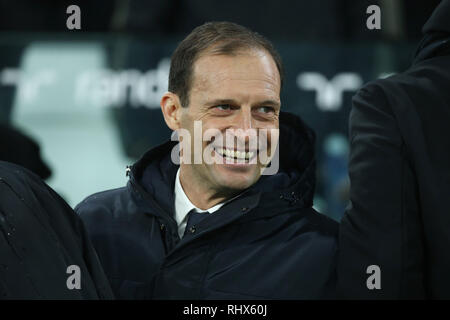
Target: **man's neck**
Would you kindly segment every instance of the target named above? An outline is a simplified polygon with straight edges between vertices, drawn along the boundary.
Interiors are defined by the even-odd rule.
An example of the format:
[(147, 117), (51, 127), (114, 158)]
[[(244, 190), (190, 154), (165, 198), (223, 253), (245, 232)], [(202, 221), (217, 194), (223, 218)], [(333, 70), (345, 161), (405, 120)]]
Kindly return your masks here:
[(180, 176), (179, 176), (181, 185), (186, 195), (192, 203), (198, 208), (203, 210), (207, 210), (212, 207), (220, 203), (224, 202), (228, 199), (232, 197), (232, 195), (221, 195), (219, 196), (217, 192), (206, 184), (204, 182), (198, 181), (198, 177), (192, 173), (191, 168), (187, 168), (185, 165), (181, 164), (180, 169)]

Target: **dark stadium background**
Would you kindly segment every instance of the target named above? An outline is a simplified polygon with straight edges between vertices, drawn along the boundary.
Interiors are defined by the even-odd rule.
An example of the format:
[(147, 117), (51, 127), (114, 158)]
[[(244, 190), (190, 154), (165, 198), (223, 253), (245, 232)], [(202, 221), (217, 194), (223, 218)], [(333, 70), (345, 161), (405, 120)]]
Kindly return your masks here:
[[(421, 27), (439, 2), (435, 0), (423, 1), (390, 0), (378, 1), (354, 0), (277, 1), (263, 0), (256, 1), (152, 0), (81, 1), (42, 0), (0, 0), (0, 159), (22, 164), (40, 175), (73, 206), (92, 193), (126, 184), (125, 166), (132, 163), (145, 151), (171, 137), (159, 109), (159, 98), (166, 89), (170, 55), (177, 43), (195, 27), (207, 21), (231, 21), (239, 23), (268, 37), (279, 51), (284, 61), (286, 79), (282, 94), (282, 109), (300, 115), (317, 133), (317, 187), (315, 205), (318, 210), (339, 220), (348, 202), (347, 156), (348, 152), (347, 127), (352, 95), (366, 82), (406, 69), (411, 61), (415, 47), (421, 36)], [(366, 8), (373, 3), (381, 7), (381, 30), (369, 30), (366, 26)], [(81, 30), (68, 30), (66, 26), (66, 8), (73, 3), (81, 8)]]

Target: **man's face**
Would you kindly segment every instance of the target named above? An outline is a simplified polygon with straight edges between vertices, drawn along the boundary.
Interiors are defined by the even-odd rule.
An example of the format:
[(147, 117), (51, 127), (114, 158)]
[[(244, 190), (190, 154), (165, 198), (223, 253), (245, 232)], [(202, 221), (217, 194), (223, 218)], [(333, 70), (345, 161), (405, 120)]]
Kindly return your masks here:
[[(205, 185), (217, 191), (233, 191), (242, 190), (252, 185), (259, 179), (262, 170), (267, 163), (262, 164), (257, 157), (261, 147), (251, 143), (248, 135), (236, 133), (230, 135), (230, 129), (252, 130), (259, 136), (259, 129), (267, 129), (267, 136), (264, 140), (266, 148), (265, 152), (270, 156), (273, 151), (272, 142), (276, 146), (278, 142), (278, 134), (271, 133), (270, 129), (279, 129), (280, 95), (280, 76), (275, 63), (269, 54), (260, 50), (252, 50), (234, 56), (220, 55), (203, 55), (194, 64), (191, 90), (189, 96), (189, 107), (181, 109), (180, 126), (189, 131), (191, 136), (191, 164), (181, 164), (187, 169)], [(201, 121), (203, 133), (209, 129), (216, 129), (221, 132), (222, 141), (216, 138), (211, 141), (194, 141), (194, 121)], [(193, 160), (195, 152), (192, 143), (201, 143), (202, 147), (201, 153), (208, 147), (212, 150), (211, 155), (216, 161), (207, 163), (202, 157), (202, 164), (194, 164)], [(242, 159), (244, 150), (252, 159), (246, 160)], [(235, 139), (230, 146), (230, 140), (224, 141), (230, 136)], [(239, 157), (236, 151), (240, 152)]]

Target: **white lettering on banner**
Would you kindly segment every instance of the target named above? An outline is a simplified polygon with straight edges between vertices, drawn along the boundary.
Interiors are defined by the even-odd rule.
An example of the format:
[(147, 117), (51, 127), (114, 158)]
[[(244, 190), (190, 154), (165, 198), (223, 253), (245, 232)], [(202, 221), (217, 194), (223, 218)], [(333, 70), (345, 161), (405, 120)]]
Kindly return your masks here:
[(5, 85), (16, 86), (17, 90), (18, 99), (23, 102), (28, 103), (35, 101), (43, 87), (47, 87), (52, 85), (56, 82), (57, 78), (55, 71), (50, 69), (45, 69), (35, 72), (31, 74), (24, 74), (20, 69), (4, 68), (0, 74), (0, 84)]
[[(111, 107), (122, 107), (128, 105), (132, 107), (145, 107), (151, 109), (160, 109), (159, 104), (161, 97), (168, 88), (168, 79), (170, 64), (170, 58), (162, 58), (156, 68), (145, 72), (132, 69), (127, 69), (115, 71), (108, 69), (82, 71), (74, 76), (75, 87), (73, 91), (73, 99), (78, 106)], [(303, 72), (298, 75), (296, 81), (298, 87), (302, 90), (311, 90), (315, 92), (315, 102), (320, 111), (338, 111), (342, 108), (344, 91), (356, 91), (362, 86), (363, 80), (359, 74), (350, 72), (338, 73), (329, 80), (322, 74), (318, 72)], [(51, 90), (53, 85), (63, 80), (58, 77), (58, 70), (47, 68), (26, 74), (18, 68), (5, 68), (0, 71), (0, 86), (16, 86), (18, 99), (28, 104), (32, 104), (37, 100), (43, 90)], [(393, 74), (385, 71), (378, 76), (382, 78)]]
[[(168, 79), (170, 64), (169, 58), (164, 58), (158, 64), (156, 69), (151, 69), (145, 72), (131, 69), (126, 69), (118, 71), (107, 69), (85, 71), (75, 75), (75, 81), (74, 98), (77, 105), (84, 106), (85, 104), (92, 105), (96, 107), (122, 107), (126, 105), (133, 107), (146, 107), (150, 109), (159, 109), (159, 104), (161, 97), (168, 88)], [(26, 73), (17, 68), (5, 68), (0, 71), (0, 85), (5, 86), (15, 86), (17, 90), (18, 100), (31, 105), (38, 99), (43, 89), (51, 89), (51, 86), (63, 80), (59, 79), (57, 69), (47, 68), (37, 71)]]
[(104, 107), (121, 107), (128, 104), (132, 107), (146, 107), (150, 109), (159, 109), (159, 104), (161, 97), (168, 88), (168, 79), (170, 64), (170, 59), (164, 58), (158, 64), (157, 68), (149, 70), (145, 73), (138, 70), (128, 69), (129, 70), (113, 71), (108, 69), (102, 70), (87, 71), (80, 74), (76, 79), (75, 96), (76, 102), (81, 104), (87, 102), (94, 105)]
[(316, 72), (303, 72), (298, 75), (297, 80), (297, 84), (300, 89), (316, 91), (316, 104), (319, 109), (323, 111), (337, 111), (341, 109), (343, 104), (343, 95), (344, 91), (355, 91), (361, 87), (363, 83), (362, 78), (356, 73), (349, 72), (337, 73), (329, 82), (326, 77), (320, 73)]

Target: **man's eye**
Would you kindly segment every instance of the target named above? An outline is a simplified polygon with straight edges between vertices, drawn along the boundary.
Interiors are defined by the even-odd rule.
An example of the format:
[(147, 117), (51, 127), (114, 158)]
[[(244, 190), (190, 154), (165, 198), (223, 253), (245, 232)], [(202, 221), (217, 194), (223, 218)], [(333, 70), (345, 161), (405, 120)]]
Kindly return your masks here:
[(257, 108), (257, 111), (263, 113), (270, 113), (274, 112), (274, 108), (270, 107), (261, 107)]
[(231, 106), (229, 105), (219, 105), (214, 107), (216, 108), (216, 109), (225, 111), (230, 110), (231, 110)]

